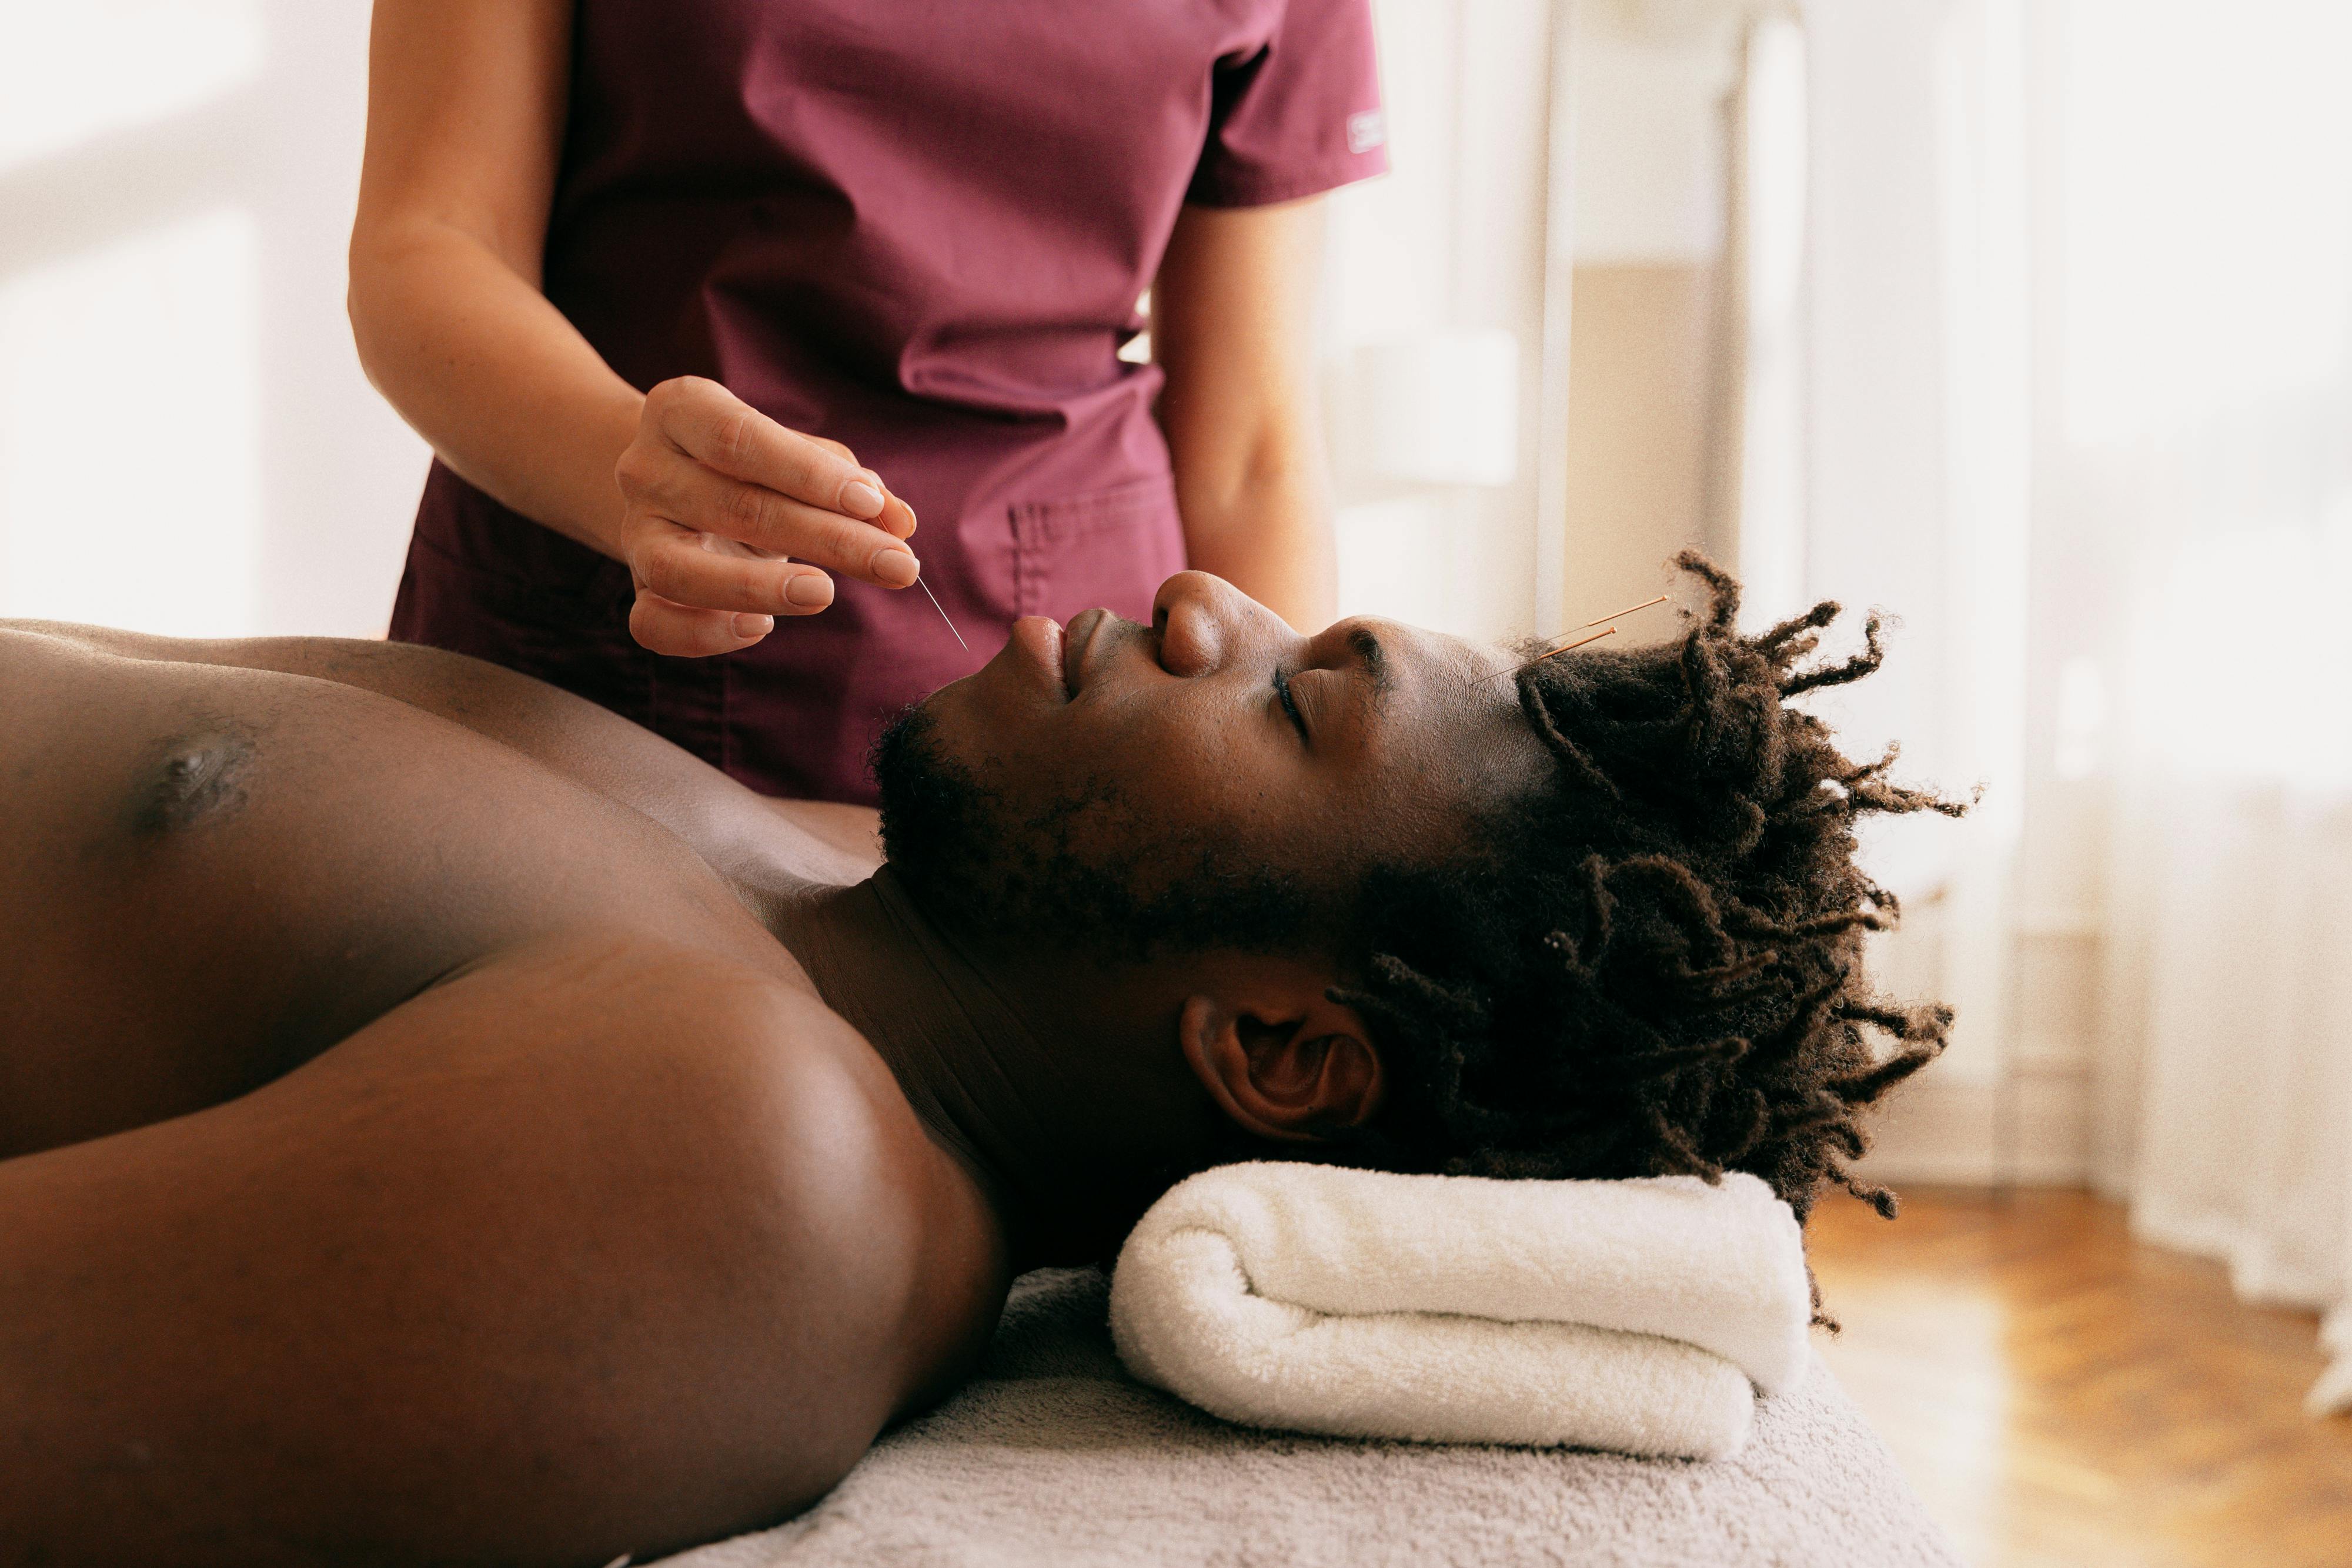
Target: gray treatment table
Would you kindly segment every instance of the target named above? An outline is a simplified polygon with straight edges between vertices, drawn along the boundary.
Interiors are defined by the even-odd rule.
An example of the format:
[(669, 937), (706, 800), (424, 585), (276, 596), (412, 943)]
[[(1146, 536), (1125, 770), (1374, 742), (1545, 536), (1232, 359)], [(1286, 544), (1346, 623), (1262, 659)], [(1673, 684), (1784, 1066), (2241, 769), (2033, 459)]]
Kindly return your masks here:
[(889, 1433), (824, 1502), (789, 1524), (664, 1559), (660, 1568), (1194, 1568), (1466, 1567), (1518, 1563), (1630, 1568), (1957, 1568), (1957, 1560), (1881, 1443), (1819, 1360), (1798, 1390), (1762, 1405), (1749, 1445), (1737, 1459), (1708, 1464), (1573, 1451), (1367, 1442), (1266, 1434), (1228, 1426), (1128, 1378), (1108, 1343), (1106, 1278), (1095, 1270), (1040, 1270), (1018, 1281), (981, 1375), (935, 1412)]

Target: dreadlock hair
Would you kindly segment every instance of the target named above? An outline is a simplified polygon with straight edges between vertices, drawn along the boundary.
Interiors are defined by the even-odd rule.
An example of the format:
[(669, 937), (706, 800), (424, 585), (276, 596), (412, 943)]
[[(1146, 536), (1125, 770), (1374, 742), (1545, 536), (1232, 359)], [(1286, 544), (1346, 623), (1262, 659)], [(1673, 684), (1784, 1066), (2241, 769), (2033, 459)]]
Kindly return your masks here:
[[(1700, 582), (1709, 601), (1678, 641), (1652, 648), (1580, 651), (1534, 663), (1515, 674), (1519, 706), (1558, 764), (1540, 793), (1480, 830), (1480, 851), (1450, 865), (1375, 872), (1359, 908), (1362, 982), (1332, 994), (1363, 1012), (1383, 1046), (1399, 1091), (1342, 1159), (1398, 1168), (1509, 1177), (1614, 1177), (1752, 1171), (1804, 1218), (1824, 1185), (1840, 1185), (1892, 1217), (1895, 1199), (1845, 1169), (1868, 1145), (1858, 1113), (1941, 1051), (1952, 1015), (1944, 1006), (1898, 1007), (1872, 993), (1860, 970), (1863, 934), (1892, 925), (1897, 900), (1855, 867), (1854, 821), (1866, 813), (1964, 812), (1966, 806), (1888, 780), (1895, 749), (1867, 764), (1848, 760), (1823, 723), (1788, 699), (1869, 675), (1883, 662), (1880, 617), (1868, 617), (1864, 653), (1800, 670), (1841, 607), (1827, 601), (1755, 637), (1736, 631), (1738, 584), (1695, 551), (1675, 563)], [(1870, 1030), (1892, 1037), (1892, 1051), (1874, 1051)]]

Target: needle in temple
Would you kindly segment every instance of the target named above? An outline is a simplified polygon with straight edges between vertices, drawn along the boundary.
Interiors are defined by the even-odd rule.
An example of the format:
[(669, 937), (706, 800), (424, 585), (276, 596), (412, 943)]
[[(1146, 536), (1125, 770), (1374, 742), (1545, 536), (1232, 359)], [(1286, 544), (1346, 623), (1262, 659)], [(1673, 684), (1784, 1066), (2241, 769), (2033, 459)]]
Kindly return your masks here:
[(955, 636), (960, 645), (969, 651), (969, 646), (946, 613), (937, 598), (927, 583), (919, 578), (918, 582), (941, 616), (943, 622), (948, 625), (951, 634)]
[(1571, 642), (1551, 649), (1535, 658), (1499, 673), (1502, 677), (1514, 676), (1522, 671), (1559, 654), (1600, 640), (1615, 633), (1617, 628), (1612, 625)]
[(1589, 621), (1580, 630), (1601, 625), (1606, 622), (1611, 622), (1635, 612), (1667, 601), (1670, 596), (1663, 593), (1654, 598), (1616, 612)]
[[(1553, 656), (1585, 645), (1614, 633), (1616, 627), (1610, 623), (1602, 630), (1552, 648), (1535, 658), (1504, 672), (1505, 675), (1515, 675), (1521, 671)], [(1614, 622), (1625, 616), (1669, 601), (1670, 595), (1661, 594), (1640, 603), (1586, 622), (1580, 631)]]
[(1615, 633), (1617, 629), (1613, 624), (1551, 649), (1535, 660), (1528, 661), (1529, 664), (1540, 663), (1557, 654), (1579, 648)]

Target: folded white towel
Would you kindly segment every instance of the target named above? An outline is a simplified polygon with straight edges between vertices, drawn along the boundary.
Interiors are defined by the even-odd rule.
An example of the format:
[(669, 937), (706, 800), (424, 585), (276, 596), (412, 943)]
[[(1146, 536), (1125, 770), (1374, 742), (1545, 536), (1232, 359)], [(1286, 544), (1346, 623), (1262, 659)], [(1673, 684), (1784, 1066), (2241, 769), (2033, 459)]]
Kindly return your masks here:
[(1751, 1382), (1769, 1395), (1793, 1387), (1809, 1362), (1810, 1292), (1796, 1218), (1759, 1179), (1737, 1174), (1712, 1186), (1695, 1177), (1552, 1182), (1407, 1176), (1284, 1161), (1221, 1166), (1181, 1182), (1152, 1207), (1125, 1243), (1113, 1279), (1110, 1322), (1117, 1348), (1133, 1375), (1226, 1418), (1245, 1424), (1357, 1437), (1591, 1447), (1642, 1454), (1717, 1458), (1738, 1451), (1752, 1418)]

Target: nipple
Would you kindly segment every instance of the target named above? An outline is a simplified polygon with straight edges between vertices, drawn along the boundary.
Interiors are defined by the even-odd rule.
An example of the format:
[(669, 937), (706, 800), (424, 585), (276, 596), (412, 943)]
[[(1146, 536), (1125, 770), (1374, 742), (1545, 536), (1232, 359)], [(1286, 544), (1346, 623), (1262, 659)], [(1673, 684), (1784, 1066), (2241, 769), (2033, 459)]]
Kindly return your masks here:
[(142, 833), (185, 831), (208, 819), (241, 809), (247, 797), (243, 784), (258, 750), (253, 738), (239, 726), (224, 724), (171, 740), (152, 769), (135, 824)]

